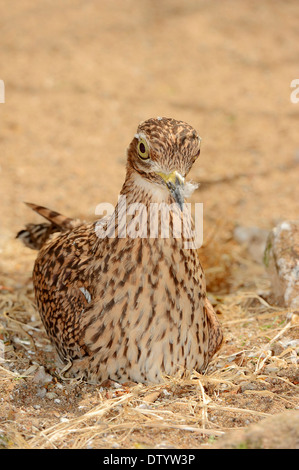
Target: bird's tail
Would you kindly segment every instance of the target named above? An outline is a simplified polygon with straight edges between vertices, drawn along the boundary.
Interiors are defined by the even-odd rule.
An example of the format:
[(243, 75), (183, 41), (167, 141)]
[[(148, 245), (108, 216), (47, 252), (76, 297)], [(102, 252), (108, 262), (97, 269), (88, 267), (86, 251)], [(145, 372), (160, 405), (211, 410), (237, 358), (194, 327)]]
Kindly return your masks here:
[(19, 231), (16, 237), (20, 239), (24, 244), (26, 246), (32, 249), (39, 250), (48, 239), (49, 239), (50, 235), (56, 232), (64, 232), (70, 230), (75, 226), (77, 221), (73, 219), (64, 216), (54, 211), (42, 206), (30, 203), (24, 203), (29, 207), (49, 221), (49, 223), (31, 224), (27, 224), (23, 230)]

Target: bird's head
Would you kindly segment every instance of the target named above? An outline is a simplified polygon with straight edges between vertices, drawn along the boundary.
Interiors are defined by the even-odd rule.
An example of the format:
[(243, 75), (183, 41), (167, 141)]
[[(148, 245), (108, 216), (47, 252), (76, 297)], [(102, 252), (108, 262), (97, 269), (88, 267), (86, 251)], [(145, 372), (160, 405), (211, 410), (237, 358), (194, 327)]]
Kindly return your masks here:
[(182, 121), (164, 117), (146, 120), (139, 125), (136, 133), (128, 149), (128, 158), (127, 169), (131, 179), (132, 177), (135, 184), (147, 191), (165, 193), (170, 193), (172, 197), (178, 204), (181, 209), (183, 208), (184, 197), (187, 193), (185, 178), (200, 153), (200, 138), (193, 127)]

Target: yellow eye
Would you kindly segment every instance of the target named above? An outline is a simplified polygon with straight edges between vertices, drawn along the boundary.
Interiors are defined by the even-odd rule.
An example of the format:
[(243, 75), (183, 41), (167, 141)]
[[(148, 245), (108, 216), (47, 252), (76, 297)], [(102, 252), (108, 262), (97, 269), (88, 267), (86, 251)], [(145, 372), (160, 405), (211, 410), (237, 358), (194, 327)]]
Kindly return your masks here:
[(137, 146), (139, 157), (144, 160), (149, 159), (149, 149), (147, 144), (145, 140), (144, 139), (140, 139), (139, 143), (138, 141), (138, 146)]

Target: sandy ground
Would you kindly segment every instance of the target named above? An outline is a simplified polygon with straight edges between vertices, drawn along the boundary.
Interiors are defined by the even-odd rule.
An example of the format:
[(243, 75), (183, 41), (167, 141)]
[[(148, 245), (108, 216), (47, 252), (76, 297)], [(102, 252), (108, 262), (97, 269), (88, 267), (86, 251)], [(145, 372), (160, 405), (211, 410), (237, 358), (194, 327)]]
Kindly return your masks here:
[[(263, 267), (260, 252), (251, 253), (233, 239), (233, 230), (238, 226), (269, 230), (282, 219), (298, 219), (299, 199), (299, 105), (290, 101), (290, 82), (298, 76), (298, 36), (299, 8), (297, 0), (289, 1), (228, 0), (224, 1), (176, 0), (109, 0), (21, 1), (11, 0), (8, 5), (1, 2), (1, 61), (0, 78), (5, 82), (5, 103), (0, 105), (0, 197), (1, 203), (0, 258), (0, 338), (5, 344), (5, 366), (0, 375), (0, 447), (175, 447), (188, 448), (211, 445), (231, 428), (246, 428), (254, 422), (289, 409), (298, 414), (298, 375), (296, 353), (292, 341), (298, 339), (297, 316), (271, 302), (270, 285)], [(128, 387), (115, 391), (61, 381), (55, 374), (52, 351), (33, 305), (31, 271), (35, 254), (14, 240), (15, 233), (27, 223), (41, 220), (23, 205), (23, 201), (37, 202), (72, 217), (94, 219), (96, 205), (102, 201), (115, 203), (125, 175), (125, 151), (141, 120), (160, 115), (184, 120), (195, 126), (203, 140), (201, 156), (189, 176), (202, 184), (192, 200), (204, 203), (204, 247), (201, 252), (210, 294), (224, 327), (226, 338), (223, 348), (205, 376), (167, 382), (162, 388)], [(46, 387), (35, 378), (40, 365), (53, 375)], [(78, 432), (69, 431), (75, 421)], [(97, 425), (97, 436), (89, 429)], [(96, 410), (94, 415), (85, 415), (92, 409)]]

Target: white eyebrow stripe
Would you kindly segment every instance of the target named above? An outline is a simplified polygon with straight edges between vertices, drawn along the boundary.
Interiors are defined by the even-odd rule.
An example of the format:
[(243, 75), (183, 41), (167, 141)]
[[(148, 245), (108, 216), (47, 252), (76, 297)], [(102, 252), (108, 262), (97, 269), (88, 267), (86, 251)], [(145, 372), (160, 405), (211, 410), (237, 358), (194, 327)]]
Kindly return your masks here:
[(144, 133), (140, 132), (141, 133), (136, 133), (134, 137), (138, 139), (138, 140), (142, 139), (146, 141), (148, 143), (147, 139)]

